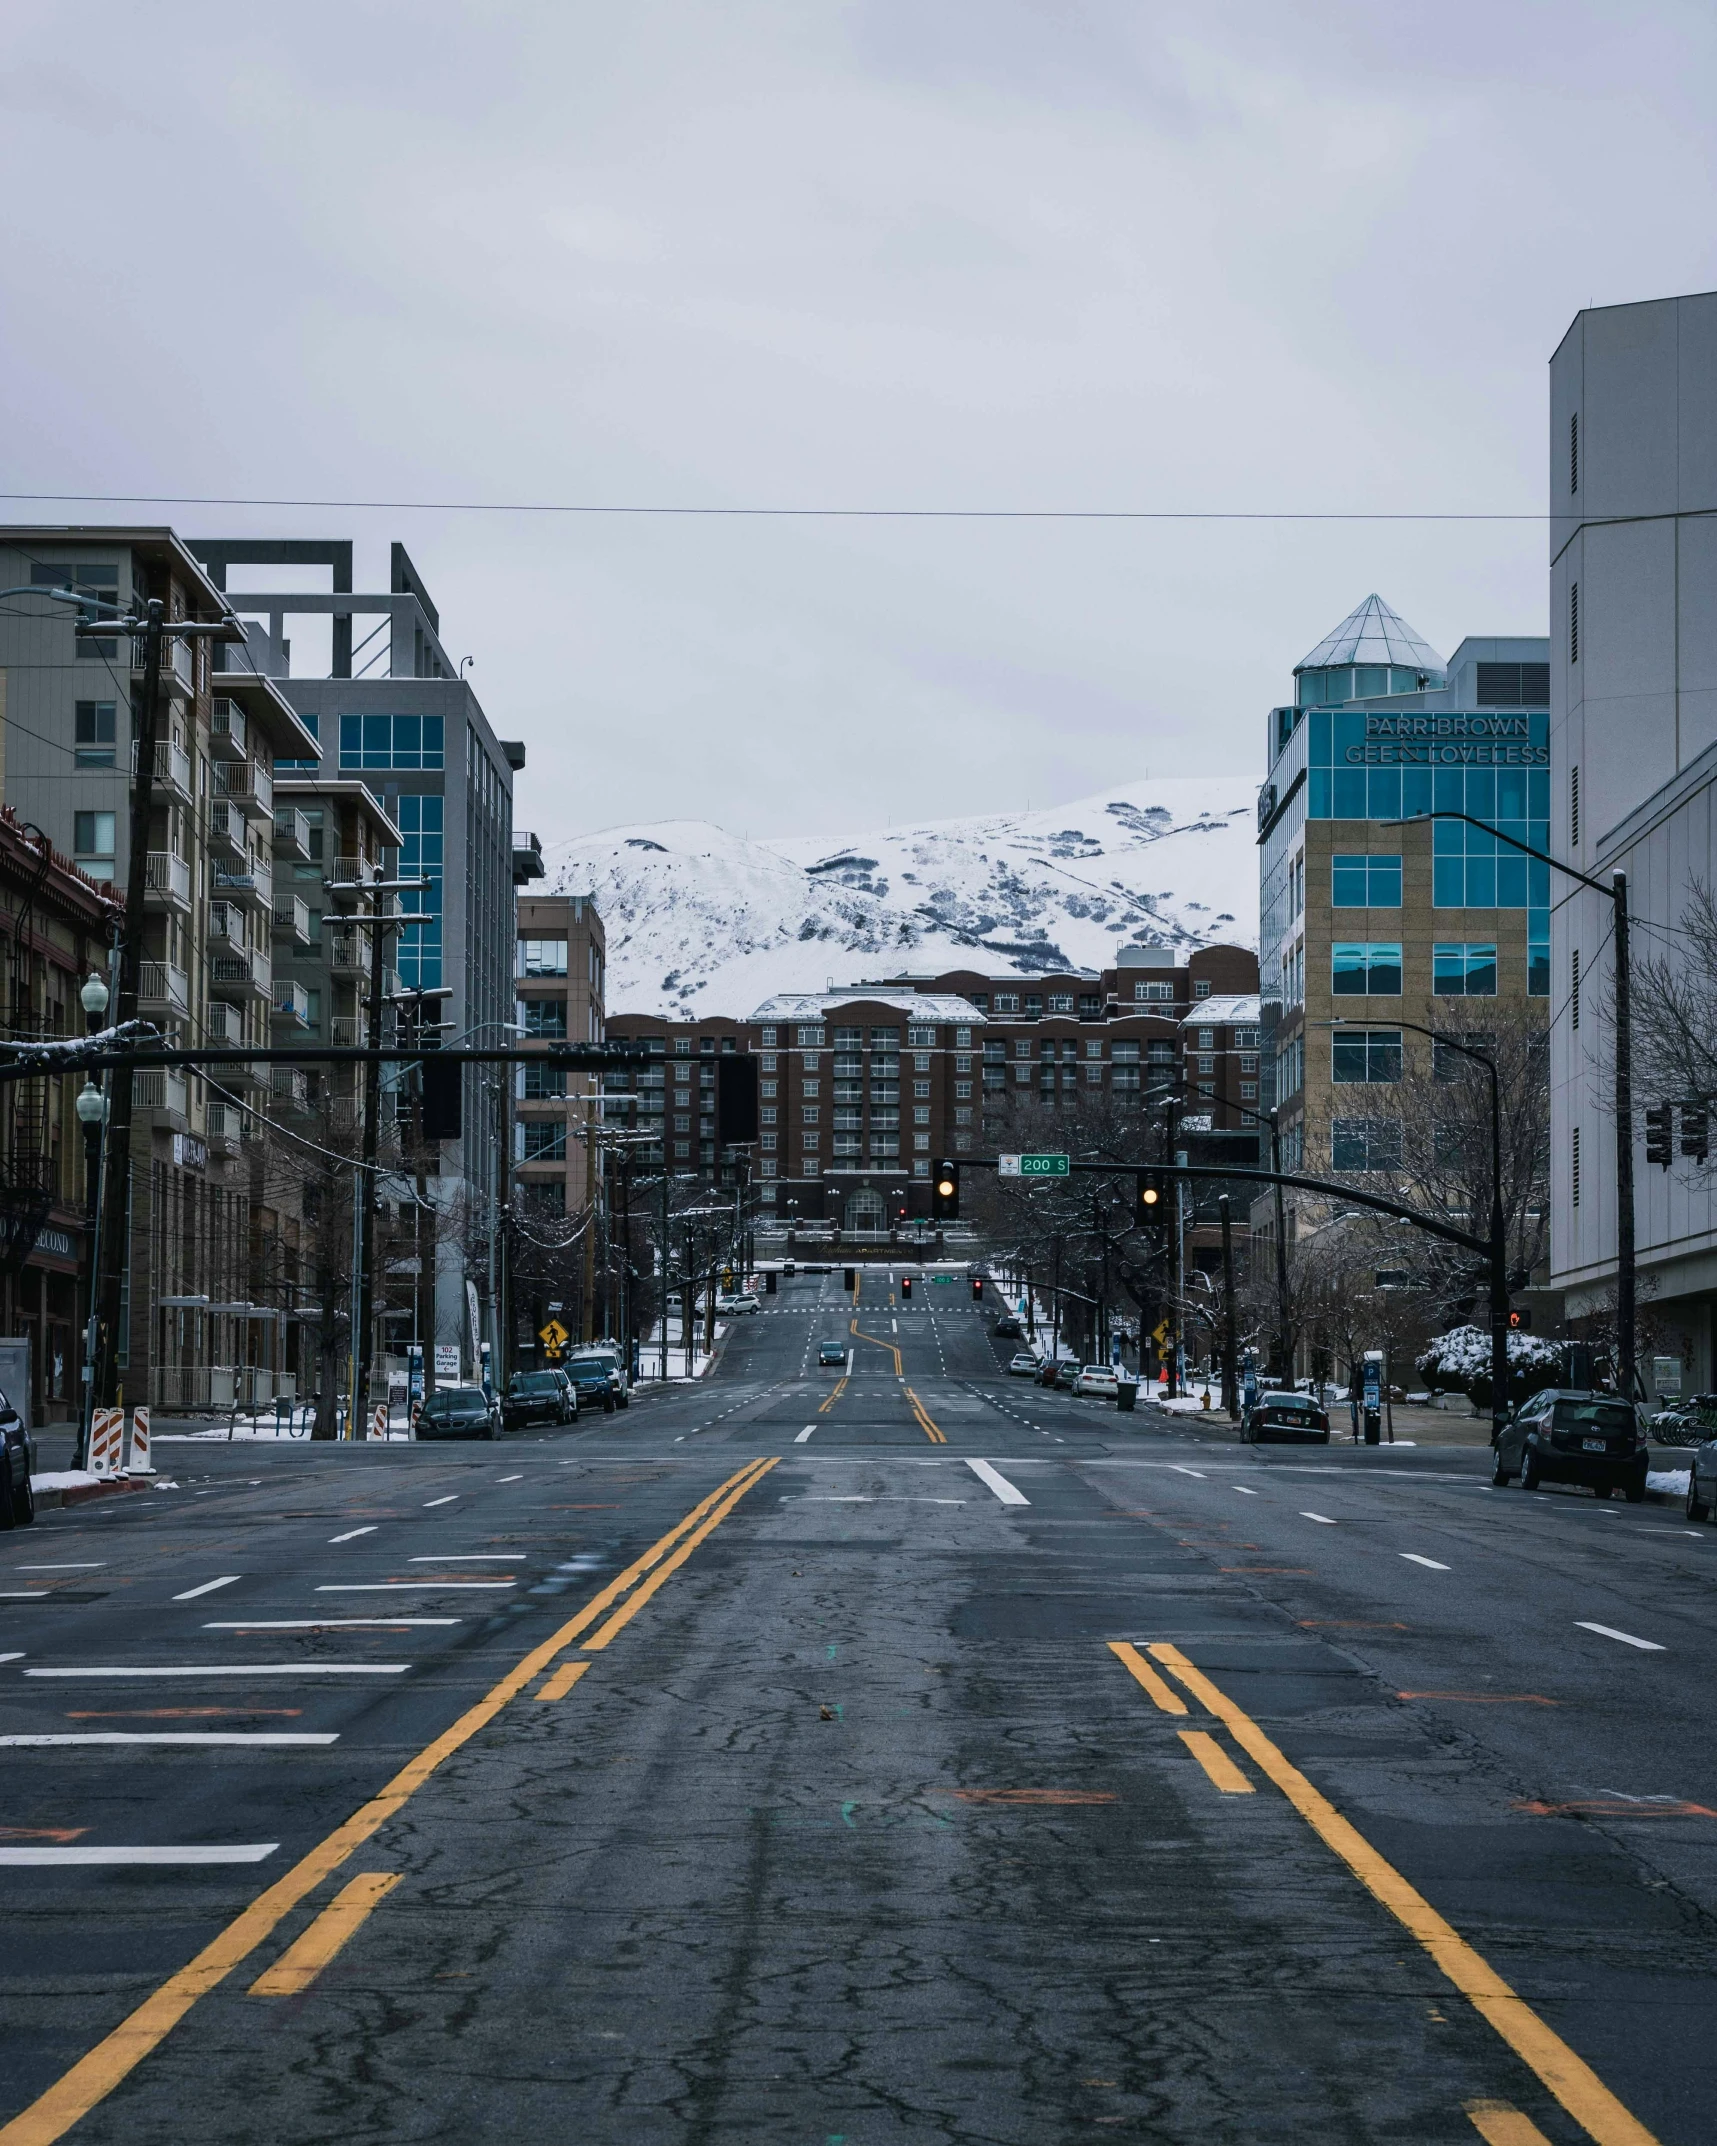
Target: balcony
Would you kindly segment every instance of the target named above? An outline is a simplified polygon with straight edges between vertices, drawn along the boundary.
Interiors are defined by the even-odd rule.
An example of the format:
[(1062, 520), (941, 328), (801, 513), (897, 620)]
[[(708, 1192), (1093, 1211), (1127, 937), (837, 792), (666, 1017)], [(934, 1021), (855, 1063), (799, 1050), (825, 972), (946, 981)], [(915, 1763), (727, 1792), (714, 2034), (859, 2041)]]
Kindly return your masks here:
[(341, 980), (369, 980), (374, 965), (372, 949), (367, 932), (347, 926), (324, 925), (324, 939), (331, 976)]
[(359, 1016), (334, 1016), (330, 1023), (330, 1043), (335, 1049), (360, 1048), (367, 1046), (367, 1020)]
[(216, 761), (233, 763), (242, 762), (248, 758), (248, 723), (243, 710), (233, 700), (224, 698), (213, 701), (211, 728), (211, 755)]
[(276, 979), (272, 1002), (271, 1020), (275, 1024), (299, 1030), (309, 1030), (311, 1020), (309, 1000), (306, 988), (296, 981)]
[(369, 859), (357, 855), (343, 854), (326, 861), (325, 876), (327, 887), (338, 892), (356, 892), (368, 881), (381, 875)]
[(268, 1001), (272, 995), (272, 965), (268, 953), (260, 949), (247, 948), (234, 943), (228, 951), (215, 951), (210, 958), (210, 982), (213, 989), (234, 994), (241, 999)]
[(207, 821), (210, 846), (216, 856), (230, 858), (242, 863), (248, 855), (248, 828), (243, 816), (236, 807), (223, 799), (210, 799), (207, 805)]
[(271, 773), (253, 760), (236, 763), (215, 763), (215, 797), (228, 799), (249, 820), (273, 820), (273, 786)]
[(147, 1018), (184, 1017), (189, 1013), (188, 978), (183, 970), (161, 961), (145, 960), (140, 963), (138, 1006), (139, 1014)]
[(189, 863), (170, 853), (149, 852), (146, 857), (146, 882), (145, 907), (152, 910), (165, 909), (181, 914), (188, 914), (191, 897), (191, 877)]
[(300, 948), (308, 947), (311, 942), (311, 921), (308, 906), (298, 897), (276, 893), (273, 904), (273, 935), (278, 941), (283, 939)]
[(277, 812), (274, 822), (274, 856), (276, 862), (309, 861), (311, 830), (307, 815), (296, 807)]
[(271, 1091), (277, 1103), (288, 1110), (305, 1111), (309, 1106), (309, 1074), (299, 1067), (276, 1066), (271, 1069)]
[(188, 1103), (187, 1080), (184, 1073), (170, 1068), (138, 1068), (134, 1075), (133, 1105), (137, 1110), (163, 1113), (177, 1121), (173, 1129), (182, 1131), (186, 1128)]
[(270, 908), (272, 904), (272, 890), (269, 876), (250, 864), (235, 865), (217, 865), (213, 873), (212, 892), (216, 899), (242, 903), (254, 908)]
[(270, 1089), (270, 1067), (249, 1060), (231, 1062), (211, 1061), (203, 1069), (208, 1079), (220, 1088), (231, 1091), (249, 1090), (266, 1094)]
[(236, 1147), (241, 1144), (246, 1136), (249, 1124), (246, 1114), (236, 1104), (221, 1102), (210, 1102), (207, 1107), (206, 1118), (208, 1136), (211, 1141), (220, 1141)]
[[(157, 742), (154, 753), (153, 794), (158, 799), (169, 797), (185, 803), (192, 802), (192, 771), (189, 757), (181, 747), (167, 742)], [(131, 756), (131, 770), (134, 783), (138, 772), (138, 743), (133, 741)]]
[(203, 1027), (206, 1041), (216, 1044), (242, 1045), (245, 1040), (243, 1015), (238, 1007), (222, 1001), (209, 1001), (205, 1006)]

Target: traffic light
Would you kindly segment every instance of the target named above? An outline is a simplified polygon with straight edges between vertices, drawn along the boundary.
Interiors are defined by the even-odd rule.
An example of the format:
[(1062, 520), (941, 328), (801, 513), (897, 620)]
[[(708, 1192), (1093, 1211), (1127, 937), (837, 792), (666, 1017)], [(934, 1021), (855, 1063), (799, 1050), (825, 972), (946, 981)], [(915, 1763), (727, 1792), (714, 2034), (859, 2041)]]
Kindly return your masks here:
[(1645, 1156), (1648, 1164), (1656, 1164), (1668, 1170), (1672, 1160), (1672, 1107), (1665, 1104), (1647, 1109), (1645, 1113)]
[(1511, 1331), (1522, 1332), (1530, 1332), (1532, 1328), (1532, 1313), (1530, 1309), (1512, 1309), (1509, 1315), (1509, 1326)]
[(759, 1100), (758, 1063), (756, 1057), (734, 1054), (719, 1058), (716, 1068), (716, 1113), (718, 1142), (724, 1146), (754, 1144), (759, 1138)]
[(984, 1286), (983, 1278), (978, 1275), (974, 1275), (970, 1277), (971, 1296), (975, 1302), (982, 1302)]
[(909, 1301), (912, 1293), (912, 1276), (902, 1276), (900, 1285), (902, 1301)]
[(1141, 1171), (1136, 1173), (1135, 1226), (1154, 1231), (1166, 1228), (1173, 1206), (1169, 1193), (1169, 1183), (1160, 1172)]
[(959, 1165), (953, 1161), (939, 1160), (934, 1164), (932, 1184), (932, 1219), (938, 1223), (956, 1221), (959, 1216), (960, 1187), (959, 1182)]
[(1684, 1157), (1703, 1163), (1707, 1161), (1709, 1152), (1709, 1113), (1703, 1102), (1682, 1105), (1680, 1117), (1680, 1152)]
[(422, 1136), (427, 1143), (462, 1138), (462, 1086), (463, 1064), (459, 1060), (446, 1061), (432, 1055), (421, 1061)]

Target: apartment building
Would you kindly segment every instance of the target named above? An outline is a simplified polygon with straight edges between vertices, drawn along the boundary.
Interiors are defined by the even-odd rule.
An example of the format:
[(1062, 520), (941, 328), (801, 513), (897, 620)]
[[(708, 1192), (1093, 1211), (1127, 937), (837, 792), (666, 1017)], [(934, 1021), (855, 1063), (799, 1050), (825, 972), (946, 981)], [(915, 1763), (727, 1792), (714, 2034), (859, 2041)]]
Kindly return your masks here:
[(709, 1018), (683, 1025), (648, 1016), (612, 1015), (610, 1036), (649, 1042), (662, 1069), (606, 1076), (611, 1091), (635, 1094), (638, 1124), (662, 1127), (661, 1146), (639, 1149), (641, 1160), (684, 1172), (720, 1169), (715, 1130), (716, 1063), (725, 1052), (755, 1052), (759, 1057), (761, 1137), (749, 1170), (777, 1215), (871, 1228), (862, 1216), (918, 1219), (930, 1213), (930, 1174), (936, 1157), (992, 1153), (1020, 1134), (1025, 1115), (1100, 1105), (1134, 1113), (1154, 1088), (1169, 1094), (1187, 1067), (1182, 1019), (1203, 1003), (1228, 1007), (1209, 1055), (1220, 1062), (1220, 1074), (1190, 1074), (1200, 1131), (1244, 1132), (1242, 1085), (1257, 1081), (1257, 1040), (1244, 1054), (1235, 1039), (1249, 1032), (1228, 1001), (1257, 980), (1256, 958), (1244, 947), (1212, 947), (1186, 955), (1152, 946), (1122, 948), (1114, 968), (1097, 974), (1007, 978), (977, 971), (906, 977), (768, 1000), (743, 1020)]
[(520, 894), (517, 904), (516, 1017), (523, 1043), (541, 1042), (545, 1063), (519, 1066), (514, 1091), (514, 1173), (524, 1199), (550, 1214), (581, 1214), (590, 1203), (594, 1181), (592, 1163), (605, 1129), (622, 1140), (635, 1131), (627, 1106), (621, 1105), (604, 1124), (599, 1077), (546, 1062), (549, 1047), (563, 1041), (602, 1042), (605, 1038), (606, 949), (602, 921), (589, 896)]
[[(1658, 963), (1685, 979), (1700, 956), (1685, 932), (1690, 912), (1717, 882), (1717, 389), (1717, 292), (1581, 311), (1550, 361), (1552, 855), (1607, 886), (1618, 870), (1628, 876), (1635, 964)], [(1557, 1019), (1551, 1029), (1551, 1283), (1564, 1291), (1569, 1320), (1609, 1321), (1616, 1275), (1614, 1043), (1603, 1011), (1613, 989), (1613, 905), (1603, 896), (1558, 877), (1551, 949)], [(1679, 1117), (1671, 1168), (1647, 1165), (1641, 1143), (1633, 1160), (1643, 1370), (1667, 1390), (1704, 1391), (1717, 1382), (1717, 1202), (1710, 1165), (1681, 1153)], [(1672, 1095), (1654, 1091), (1636, 1078), (1634, 1139), (1641, 1141), (1644, 1111), (1707, 1085), (1677, 1081)]]
[[(1259, 796), (1262, 1098), (1279, 1108), (1285, 1162), (1320, 1172), (1387, 1170), (1399, 1158), (1401, 1133), (1390, 1091), (1433, 1050), (1412, 1026), (1483, 1032), (1502, 1017), (1545, 1023), (1549, 988), (1549, 867), (1497, 841), (1491, 828), (1546, 851), (1551, 777), (1547, 643), (1542, 637), (1468, 638), (1447, 662), (1374, 594), (1294, 667), (1295, 698), (1268, 715), (1269, 770)], [(1434, 809), (1466, 813), (1479, 823), (1399, 824)]]
[[(77, 1411), (88, 1266), (87, 1228), (94, 1188), (75, 1100), (85, 1077), (72, 1074), (11, 1083), (0, 1119), (0, 1333), (29, 1340), (29, 1389), (7, 1394), (35, 1423), (71, 1419)], [(78, 995), (88, 977), (109, 975), (109, 952), (124, 912), (112, 885), (89, 879), (65, 856), (25, 827), (10, 807), (0, 807), (0, 1001), (8, 1040), (69, 1037), (83, 1034), (87, 1023)], [(0, 739), (4, 736), (4, 674), (0, 672)]]
[[(267, 1045), (272, 1001), (273, 780), (277, 763), (315, 753), (315, 741), (271, 679), (218, 671), (219, 642), (170, 640), (162, 669), (139, 1012), (176, 1041)], [(249, 1180), (241, 1120), (200, 1075), (158, 1069), (138, 1075), (131, 1153), (131, 1260), (119, 1347), (124, 1391), (161, 1407), (201, 1405), (258, 1383), (280, 1346), (272, 1312), (249, 1302)], [(129, 868), (129, 808), (141, 650), (124, 637), (77, 639), (71, 605), (15, 596), (0, 617), (0, 671), (6, 678), (5, 796), (21, 820), (39, 828), (85, 879), (124, 886)], [(216, 621), (228, 615), (222, 594), (173, 530), (154, 527), (0, 529), (0, 576), (8, 588), (69, 588), (112, 605), (162, 600), (168, 619)], [(253, 1108), (267, 1111), (270, 1085), (261, 1071), (235, 1065), (222, 1079)]]
[[(354, 588), (354, 546), (349, 540), (190, 539), (214, 585), (280, 574), (275, 587), (235, 591), (229, 600), (246, 625), (246, 646), (226, 651), (223, 693), (236, 672), (265, 678), (291, 704), (309, 737), (288, 773), (365, 783), (399, 833), (398, 876), (428, 879), (429, 888), (400, 896), (402, 913), (424, 921), (400, 933), (394, 991), (424, 993), (436, 1002), (443, 1042), (501, 1040), (513, 1018), (514, 887), (543, 873), (539, 845), (513, 836), (513, 778), (526, 764), (523, 745), (498, 738), (459, 663), (442, 642), (440, 612), (402, 544), (390, 546), (387, 588)], [(467, 1082), (461, 1139), (445, 1144), (429, 1196), (467, 1218), (467, 1227), (437, 1232), (436, 1340), (450, 1344), (467, 1336), (468, 1283), (487, 1289), (487, 1263), (466, 1272), (506, 1193), (508, 1097), (503, 1083), (478, 1079)], [(323, 676), (294, 674), (292, 628), (304, 621), (327, 622), (328, 670)]]

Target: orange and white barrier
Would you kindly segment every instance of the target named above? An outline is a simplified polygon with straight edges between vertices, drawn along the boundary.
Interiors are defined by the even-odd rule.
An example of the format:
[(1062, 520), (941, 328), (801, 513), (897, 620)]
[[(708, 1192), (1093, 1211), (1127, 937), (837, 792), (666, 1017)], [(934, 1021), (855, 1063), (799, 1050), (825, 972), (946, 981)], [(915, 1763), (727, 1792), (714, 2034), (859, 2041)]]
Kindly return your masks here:
[(370, 1438), (386, 1440), (389, 1434), (389, 1415), (387, 1407), (381, 1403), (374, 1408), (370, 1430)]
[(118, 1407), (97, 1407), (93, 1412), (90, 1451), (90, 1469), (96, 1476), (116, 1475), (121, 1469), (124, 1429), (124, 1410)]
[(132, 1475), (156, 1473), (150, 1450), (150, 1410), (146, 1407), (138, 1407), (132, 1413), (131, 1431), (126, 1472)]

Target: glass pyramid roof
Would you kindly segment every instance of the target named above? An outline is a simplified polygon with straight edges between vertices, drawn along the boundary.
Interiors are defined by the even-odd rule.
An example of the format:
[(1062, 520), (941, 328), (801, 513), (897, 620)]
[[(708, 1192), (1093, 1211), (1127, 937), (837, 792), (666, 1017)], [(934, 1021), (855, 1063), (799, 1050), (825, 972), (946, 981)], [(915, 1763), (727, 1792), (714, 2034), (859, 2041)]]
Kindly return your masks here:
[(1296, 672), (1357, 664), (1387, 664), (1444, 675), (1444, 659), (1375, 593), (1371, 593), (1295, 667)]

